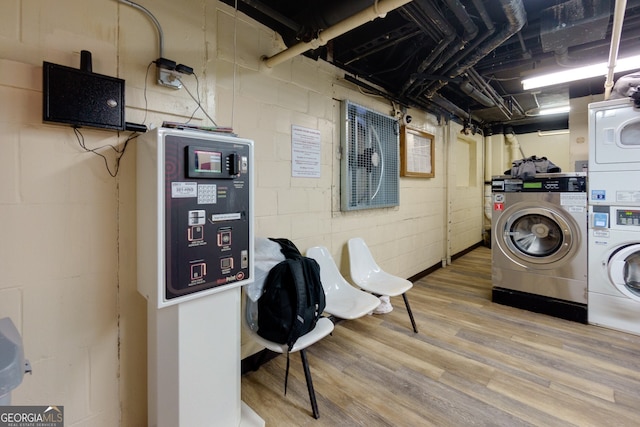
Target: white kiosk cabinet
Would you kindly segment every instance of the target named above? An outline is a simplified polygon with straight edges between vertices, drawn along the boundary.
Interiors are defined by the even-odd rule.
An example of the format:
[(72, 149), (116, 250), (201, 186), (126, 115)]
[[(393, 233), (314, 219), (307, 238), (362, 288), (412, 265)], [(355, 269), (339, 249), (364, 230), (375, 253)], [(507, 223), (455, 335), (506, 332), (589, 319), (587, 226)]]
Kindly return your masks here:
[(263, 421), (240, 400), (240, 286), (253, 282), (253, 141), (205, 131), (159, 128), (139, 137), (137, 143), (137, 234), (138, 290), (148, 301), (148, 422), (150, 426), (219, 426), (264, 425)]

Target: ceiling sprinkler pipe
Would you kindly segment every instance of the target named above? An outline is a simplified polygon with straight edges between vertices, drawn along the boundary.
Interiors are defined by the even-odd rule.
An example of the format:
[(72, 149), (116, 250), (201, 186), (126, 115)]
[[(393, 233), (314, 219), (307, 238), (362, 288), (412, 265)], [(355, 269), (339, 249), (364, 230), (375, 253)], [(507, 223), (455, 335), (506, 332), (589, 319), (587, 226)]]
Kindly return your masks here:
[(385, 17), (387, 13), (396, 9), (412, 1), (413, 0), (376, 0), (373, 5), (325, 30), (319, 33), (317, 38), (309, 42), (302, 42), (295, 45), (270, 57), (264, 58), (263, 63), (266, 67), (271, 68), (311, 49), (315, 49), (324, 45), (331, 40), (380, 17)]
[(605, 83), (605, 89), (604, 100), (608, 100), (614, 85), (613, 79), (618, 53), (624, 17), (627, 1), (625, 0), (616, 0), (612, 30), (610, 53), (609, 56), (608, 71)]

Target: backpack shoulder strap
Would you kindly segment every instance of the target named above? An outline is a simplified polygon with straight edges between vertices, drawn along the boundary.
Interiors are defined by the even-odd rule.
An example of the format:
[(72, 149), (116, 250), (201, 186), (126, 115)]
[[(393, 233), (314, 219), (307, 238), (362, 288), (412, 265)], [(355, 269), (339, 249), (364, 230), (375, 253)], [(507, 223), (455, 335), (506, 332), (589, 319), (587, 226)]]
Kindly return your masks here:
[(293, 242), (288, 239), (284, 238), (268, 238), (277, 243), (281, 246), (281, 251), (286, 259), (292, 259), (302, 257), (302, 255), (298, 249)]
[(304, 326), (304, 317), (303, 308), (308, 300), (308, 290), (302, 263), (304, 262), (302, 257), (289, 263), (294, 281), (294, 287), (296, 295), (296, 306), (293, 311), (295, 315), (295, 318), (291, 330), (290, 338), (287, 343), (289, 347), (289, 351), (292, 349)]

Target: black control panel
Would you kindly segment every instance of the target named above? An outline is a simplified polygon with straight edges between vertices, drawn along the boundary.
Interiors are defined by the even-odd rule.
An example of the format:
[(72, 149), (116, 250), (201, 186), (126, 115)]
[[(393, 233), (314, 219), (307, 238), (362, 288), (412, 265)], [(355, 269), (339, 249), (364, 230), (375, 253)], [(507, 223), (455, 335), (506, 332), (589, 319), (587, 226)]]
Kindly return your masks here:
[(503, 192), (507, 193), (512, 192), (586, 192), (586, 176), (539, 176), (527, 181), (517, 178), (513, 178), (506, 176), (492, 178), (492, 192)]
[(166, 279), (165, 298), (169, 300), (208, 289), (233, 284), (249, 278), (250, 270), (250, 184), (249, 177), (250, 147), (246, 143), (200, 139), (167, 134), (165, 141), (165, 253)]

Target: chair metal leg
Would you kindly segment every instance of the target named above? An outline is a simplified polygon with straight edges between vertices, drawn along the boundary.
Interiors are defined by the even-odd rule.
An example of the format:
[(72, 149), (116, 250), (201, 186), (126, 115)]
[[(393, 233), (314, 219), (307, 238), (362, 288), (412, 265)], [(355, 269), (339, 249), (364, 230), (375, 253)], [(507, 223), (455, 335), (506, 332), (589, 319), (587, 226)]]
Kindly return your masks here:
[(318, 408), (315, 393), (313, 385), (310, 371), (306, 354), (306, 349), (302, 349), (300, 352), (301, 357), (307, 384), (308, 391), (313, 413), (313, 418), (318, 419), (319, 417)]
[(414, 317), (407, 298), (406, 293), (403, 293), (402, 295), (410, 318), (413, 329), (415, 333), (418, 333), (417, 327), (415, 322)]

